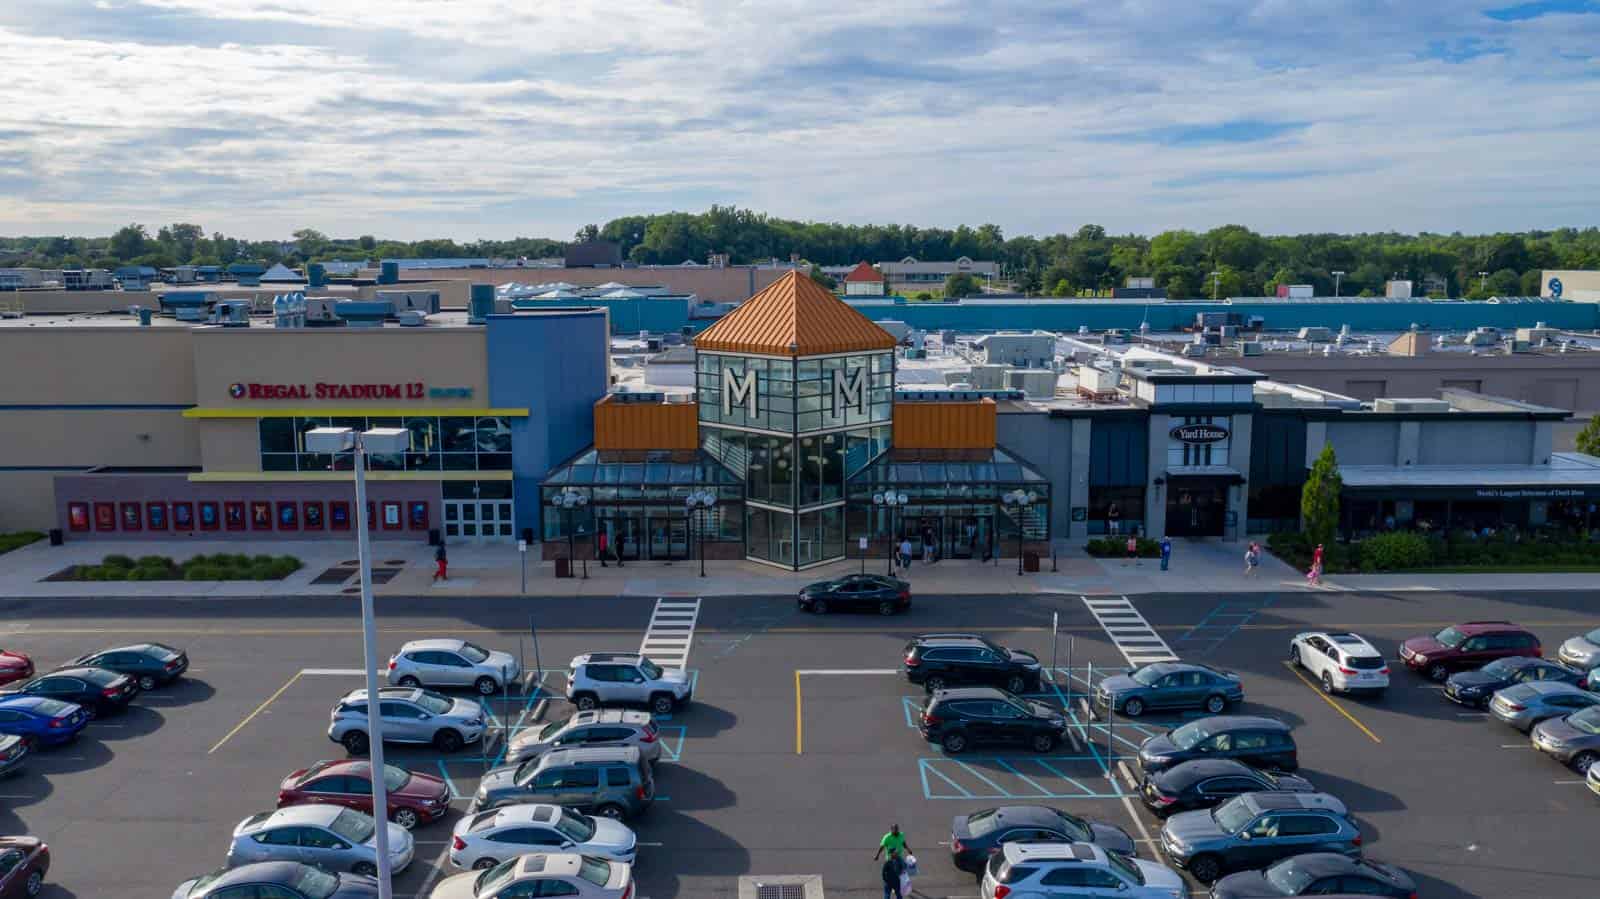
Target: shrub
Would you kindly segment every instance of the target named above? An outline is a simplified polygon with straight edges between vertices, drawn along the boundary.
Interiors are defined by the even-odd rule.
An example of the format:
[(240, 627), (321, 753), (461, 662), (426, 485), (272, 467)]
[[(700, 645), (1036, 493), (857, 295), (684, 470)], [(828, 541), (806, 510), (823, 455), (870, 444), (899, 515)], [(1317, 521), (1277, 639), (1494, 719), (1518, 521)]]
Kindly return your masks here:
[(172, 567), (173, 561), (168, 557), (153, 555), (140, 556), (135, 567), (144, 568), (158, 568), (163, 569)]
[(265, 554), (258, 554), (250, 560), (251, 564), (256, 565), (270, 564), (274, 561), (276, 557)]
[(1360, 542), (1360, 566), (1363, 571), (1387, 571), (1428, 567), (1434, 559), (1427, 538), (1417, 533), (1402, 531), (1393, 531), (1374, 535)]
[(103, 581), (107, 579), (105, 573), (107, 569), (97, 566), (85, 566), (80, 570), (84, 580), (91, 581)]
[(256, 563), (247, 570), (249, 579), (260, 581), (275, 580), (282, 577), (272, 563)]
[(220, 569), (216, 566), (209, 563), (189, 565), (184, 572), (184, 580), (193, 581), (220, 580)]
[(45, 534), (35, 531), (24, 531), (11, 533), (0, 534), (0, 555), (38, 541), (44, 538)]
[[(1089, 540), (1085, 545), (1086, 552), (1092, 557), (1101, 558), (1123, 557), (1126, 553), (1126, 536), (1096, 538)], [(1141, 537), (1137, 539), (1137, 558), (1160, 558), (1159, 541)]]
[(102, 565), (108, 568), (113, 567), (126, 569), (130, 569), (135, 566), (135, 562), (130, 556), (119, 554), (112, 554), (104, 557), (102, 561)]

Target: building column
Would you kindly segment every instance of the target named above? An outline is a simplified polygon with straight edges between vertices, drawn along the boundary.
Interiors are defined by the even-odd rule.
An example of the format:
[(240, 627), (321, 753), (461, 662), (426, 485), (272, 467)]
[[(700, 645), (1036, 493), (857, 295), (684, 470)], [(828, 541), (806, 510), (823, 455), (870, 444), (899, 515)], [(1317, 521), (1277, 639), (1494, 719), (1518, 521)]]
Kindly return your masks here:
[(1417, 465), (1420, 451), (1420, 421), (1414, 420), (1407, 421), (1403, 420), (1399, 424), (1399, 430), (1396, 466)]
[[(1248, 478), (1251, 471), (1251, 447), (1254, 417), (1251, 412), (1231, 416), (1230, 435), (1229, 464)], [(1224, 540), (1236, 540), (1248, 531), (1248, 483), (1230, 486), (1228, 511), (1236, 515), (1237, 525), (1231, 529), (1224, 525)]]
[(1307, 471), (1312, 467), (1327, 441), (1327, 423), (1323, 421), (1309, 421), (1305, 423), (1306, 431), (1305, 456), (1304, 464)]
[(1171, 427), (1171, 417), (1164, 414), (1152, 413), (1149, 417), (1147, 441), (1147, 473), (1145, 481), (1145, 522), (1143, 535), (1157, 540), (1165, 533), (1165, 516), (1167, 493), (1171, 488), (1171, 484), (1164, 484), (1161, 490), (1156, 490), (1154, 482), (1157, 477), (1165, 478), (1168, 445), (1171, 439), (1168, 433)]
[(1092, 419), (1086, 417), (1076, 419), (1072, 423), (1070, 446), (1070, 461), (1068, 473), (1067, 519), (1068, 527), (1065, 532), (1069, 539), (1082, 540), (1088, 538), (1088, 523), (1086, 518), (1082, 521), (1071, 521), (1072, 508), (1089, 508), (1089, 480), (1091, 459), (1091, 435)]

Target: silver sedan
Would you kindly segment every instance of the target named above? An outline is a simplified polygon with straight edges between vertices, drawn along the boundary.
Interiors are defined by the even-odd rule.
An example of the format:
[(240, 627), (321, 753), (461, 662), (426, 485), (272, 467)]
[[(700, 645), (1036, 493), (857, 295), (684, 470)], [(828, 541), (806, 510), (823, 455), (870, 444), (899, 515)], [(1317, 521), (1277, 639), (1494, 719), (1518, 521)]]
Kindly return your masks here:
[[(349, 871), (360, 874), (377, 874), (376, 821), (370, 816), (351, 809), (328, 805), (298, 805), (250, 816), (236, 827), (227, 856), (228, 867), (266, 861), (295, 861), (333, 871)], [(414, 853), (413, 836), (399, 825), (387, 823), (391, 869), (398, 873), (411, 863)]]

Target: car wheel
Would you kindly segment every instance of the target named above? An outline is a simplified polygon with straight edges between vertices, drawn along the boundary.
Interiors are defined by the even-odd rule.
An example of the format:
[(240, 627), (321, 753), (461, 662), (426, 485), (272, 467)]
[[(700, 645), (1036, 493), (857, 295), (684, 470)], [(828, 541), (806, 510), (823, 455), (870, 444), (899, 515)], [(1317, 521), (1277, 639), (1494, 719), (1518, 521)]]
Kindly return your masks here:
[(455, 753), (463, 747), (464, 741), (461, 735), (453, 729), (444, 728), (436, 733), (433, 741), (436, 748), (445, 753)]
[(1013, 675), (1006, 680), (1006, 690), (1014, 694), (1020, 694), (1024, 692), (1027, 686), (1027, 680), (1019, 675)]
[(1032, 737), (1030, 744), (1034, 752), (1042, 754), (1048, 753), (1054, 749), (1056, 745), (1056, 737), (1052, 734), (1038, 734)]
[(943, 676), (935, 675), (925, 679), (924, 683), (925, 689), (929, 692), (933, 692), (945, 689), (947, 685), (945, 678)]
[(1206, 699), (1204, 707), (1207, 712), (1214, 715), (1220, 714), (1227, 709), (1227, 701), (1225, 697), (1221, 695), (1213, 694)]
[(828, 601), (820, 597), (813, 600), (811, 606), (811, 611), (815, 614), (821, 615), (828, 613)]
[(42, 891), (44, 880), (43, 874), (36, 870), (30, 873), (24, 884), (24, 891), (27, 896), (31, 897), (38, 896)]
[(1212, 855), (1201, 855), (1189, 860), (1188, 870), (1190, 874), (1203, 883), (1209, 884), (1215, 882), (1220, 876), (1222, 872), (1219, 859)]
[(622, 820), (624, 817), (624, 811), (622, 807), (614, 804), (606, 804), (597, 808), (596, 812), (601, 816), (614, 820)]
[(1144, 709), (1142, 700), (1135, 698), (1131, 698), (1125, 701), (1123, 709), (1123, 713), (1125, 717), (1139, 717), (1142, 713)]
[(1323, 691), (1327, 694), (1331, 694), (1335, 693), (1334, 685), (1330, 674), (1325, 671), (1321, 676), (1321, 682)]
[(589, 693), (584, 693), (574, 697), (574, 705), (580, 710), (585, 711), (597, 709), (599, 705), (597, 697)]
[(419, 825), (419, 817), (413, 809), (407, 808), (398, 808), (391, 816), (391, 821), (408, 831), (412, 830)]
[(157, 684), (156, 678), (152, 675), (140, 675), (137, 679), (137, 684), (141, 691), (150, 691), (156, 688)]
[(1428, 667), (1427, 672), (1428, 677), (1433, 681), (1442, 683), (1447, 679), (1449, 672), (1446, 666), (1441, 663), (1433, 663)]
[(375, 864), (370, 862), (359, 862), (352, 866), (352, 872), (359, 875), (370, 876), (377, 876), (377, 868)]
[(368, 736), (362, 731), (349, 731), (340, 741), (350, 755), (359, 756), (366, 755), (370, 747)]
[(954, 755), (962, 752), (968, 747), (968, 741), (965, 735), (959, 732), (952, 732), (945, 735), (941, 740), (941, 744), (946, 753)]
[(671, 714), (675, 707), (675, 703), (673, 697), (667, 694), (656, 694), (651, 701), (651, 708), (653, 713), (657, 715), (666, 715)]
[(1578, 772), (1586, 775), (1592, 766), (1596, 763), (1597, 757), (1595, 753), (1586, 751), (1580, 753), (1573, 758), (1572, 763), (1572, 767)]
[(878, 611), (881, 616), (892, 616), (895, 612), (895, 606), (893, 602), (885, 600), (880, 602), (878, 606)]
[(1303, 667), (1303, 665), (1299, 649), (1297, 645), (1291, 644), (1289, 655), (1290, 661), (1297, 667)]
[(485, 870), (493, 867), (499, 863), (495, 859), (484, 857), (477, 860), (473, 863), (471, 867), (476, 870)]
[(476, 691), (485, 696), (491, 695), (497, 691), (499, 687), (494, 678), (487, 676), (482, 676), (476, 680), (475, 685)]
[(409, 688), (417, 688), (422, 686), (420, 680), (416, 677), (412, 675), (405, 675), (397, 681), (398, 686)]

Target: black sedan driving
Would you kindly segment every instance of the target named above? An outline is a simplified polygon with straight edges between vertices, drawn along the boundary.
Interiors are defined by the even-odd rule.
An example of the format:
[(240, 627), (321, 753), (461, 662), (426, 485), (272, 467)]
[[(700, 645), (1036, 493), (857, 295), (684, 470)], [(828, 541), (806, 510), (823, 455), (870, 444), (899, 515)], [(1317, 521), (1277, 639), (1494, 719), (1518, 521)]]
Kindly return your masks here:
[(953, 864), (962, 871), (982, 873), (992, 854), (1000, 851), (1003, 844), (1010, 842), (1082, 842), (1093, 843), (1108, 851), (1131, 857), (1136, 854), (1134, 840), (1127, 832), (1113, 825), (1078, 817), (1048, 806), (1020, 805), (987, 809), (953, 817), (951, 851)]
[(94, 667), (71, 667), (57, 670), (35, 678), (23, 684), (10, 686), (3, 692), (7, 694), (22, 694), (45, 697), (82, 706), (90, 717), (123, 711), (139, 691), (133, 678), (116, 672)]
[(108, 669), (134, 678), (140, 690), (147, 691), (176, 680), (188, 669), (189, 661), (184, 651), (159, 643), (151, 642), (112, 648), (83, 655), (73, 661), (72, 665)]
[(888, 576), (867, 574), (853, 574), (841, 578), (809, 584), (798, 593), (798, 604), (801, 610), (821, 614), (834, 610), (847, 611), (868, 611), (887, 616), (908, 610), (911, 605), (910, 584), (906, 581)]

